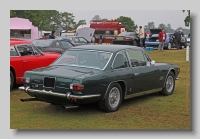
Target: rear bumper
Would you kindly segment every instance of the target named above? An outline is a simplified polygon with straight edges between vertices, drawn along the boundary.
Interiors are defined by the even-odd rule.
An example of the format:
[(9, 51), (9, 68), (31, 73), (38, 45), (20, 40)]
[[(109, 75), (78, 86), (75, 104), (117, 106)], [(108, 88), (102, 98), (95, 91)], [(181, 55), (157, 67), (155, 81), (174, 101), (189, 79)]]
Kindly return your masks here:
[(47, 91), (43, 90), (31, 89), (28, 87), (21, 86), (23, 87), (19, 87), (19, 90), (24, 91), (28, 94), (35, 97), (35, 94), (45, 95), (49, 96), (53, 96), (65, 98), (74, 100), (79, 99), (85, 99), (97, 97), (100, 97), (100, 94), (88, 95), (72, 95), (71, 92), (66, 92), (68, 93), (64, 94), (57, 92)]

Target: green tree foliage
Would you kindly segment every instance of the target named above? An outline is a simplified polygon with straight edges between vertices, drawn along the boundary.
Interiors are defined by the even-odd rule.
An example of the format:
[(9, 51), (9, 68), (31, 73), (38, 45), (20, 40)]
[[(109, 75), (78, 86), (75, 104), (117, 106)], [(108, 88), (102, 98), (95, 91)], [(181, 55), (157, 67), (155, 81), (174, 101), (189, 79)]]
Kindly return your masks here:
[(188, 12), (188, 14), (185, 18), (184, 20), (185, 24), (185, 26), (189, 27), (190, 25), (190, 10), (181, 10), (184, 12), (188, 11), (186, 12)]
[(92, 20), (101, 20), (100, 16), (99, 15), (95, 15)]
[(76, 24), (75, 28), (76, 28), (81, 25), (86, 25), (86, 20), (78, 20), (80, 21)]
[(149, 29), (155, 28), (155, 26), (154, 22), (148, 22), (148, 24), (144, 26), (144, 32), (147, 32), (151, 30)]
[(118, 20), (120, 23), (121, 21), (121, 23), (125, 28), (128, 32), (131, 32), (136, 30), (137, 26), (133, 20), (129, 17), (124, 16), (121, 16), (115, 20)]
[(29, 19), (30, 23), (31, 21), (33, 25), (38, 27), (40, 31), (41, 30), (51, 30), (56, 28), (61, 27), (64, 29), (74, 29), (76, 22), (74, 21), (74, 17), (72, 13), (66, 13), (68, 12), (60, 13), (59, 11), (53, 10), (11, 10), (10, 13), (10, 17), (16, 17)]

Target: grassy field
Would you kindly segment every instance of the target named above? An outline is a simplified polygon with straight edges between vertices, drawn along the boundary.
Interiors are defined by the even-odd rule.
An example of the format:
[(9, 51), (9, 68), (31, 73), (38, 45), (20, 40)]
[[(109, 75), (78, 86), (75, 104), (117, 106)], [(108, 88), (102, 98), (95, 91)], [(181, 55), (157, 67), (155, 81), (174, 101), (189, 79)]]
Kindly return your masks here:
[[(123, 101), (122, 105), (118, 111), (113, 113), (104, 113), (100, 111), (96, 105), (86, 105), (78, 108), (72, 109), (64, 109), (60, 106), (56, 106), (43, 102), (21, 102), (19, 98), (25, 98), (30, 97), (23, 92), (18, 91), (16, 86), (10, 93), (10, 128), (13, 129), (91, 129), (150, 129), (162, 129), (173, 130), (175, 129), (186, 130), (190, 129), (190, 96), (190, 84), (188, 90), (188, 97), (187, 94), (187, 89), (186, 82), (190, 83), (190, 75), (189, 76), (190, 67), (189, 63), (186, 63), (185, 58), (186, 53), (185, 49), (183, 50), (175, 50), (167, 50), (163, 52), (158, 52), (157, 50), (151, 51), (147, 51), (150, 57), (157, 62), (168, 63), (175, 64), (181, 67), (181, 71), (179, 75), (179, 80), (176, 81), (176, 85), (175, 90), (173, 95), (169, 96), (161, 96), (156, 93), (144, 96), (134, 98)], [(188, 66), (188, 79), (186, 74), (187, 68)]]

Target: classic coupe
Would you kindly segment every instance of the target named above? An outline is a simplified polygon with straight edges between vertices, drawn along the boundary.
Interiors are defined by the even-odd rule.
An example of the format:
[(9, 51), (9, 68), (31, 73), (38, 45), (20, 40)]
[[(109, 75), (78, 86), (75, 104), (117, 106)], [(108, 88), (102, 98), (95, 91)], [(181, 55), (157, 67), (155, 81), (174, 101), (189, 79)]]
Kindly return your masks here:
[(140, 40), (138, 34), (135, 32), (123, 32), (121, 33), (117, 36), (116, 36), (112, 42), (112, 44), (122, 44), (127, 45), (140, 46)]
[(19, 87), (20, 90), (25, 91), (31, 98), (21, 98), (21, 102), (32, 101), (44, 101), (56, 105), (61, 105), (66, 108), (80, 106), (78, 105), (89, 103), (96, 103), (102, 111), (109, 112), (113, 112), (118, 110), (121, 104), (123, 99), (127, 99), (136, 96), (155, 92), (159, 92), (165, 96), (172, 95), (175, 87), (175, 81), (178, 77), (180, 70), (178, 66), (171, 64), (159, 63), (155, 63), (155, 61), (150, 59), (146, 52), (141, 48), (136, 46), (122, 45), (114, 45), (108, 47), (107, 45), (84, 45), (71, 48), (63, 54), (53, 63), (47, 67), (35, 69), (34, 70), (25, 72), (24, 77), (24, 86)]
[(33, 40), (32, 43), (43, 52), (56, 52), (61, 54), (68, 49), (72, 47), (74, 47), (74, 45), (68, 40), (61, 40), (53, 39), (49, 39), (41, 40), (43, 39), (39, 39), (37, 40)]
[(26, 41), (18, 40), (11, 39), (10, 42), (10, 89), (12, 89), (15, 84), (23, 84), (23, 83), (22, 79), (25, 71), (30, 70), (41, 67), (45, 67), (49, 65), (57, 59), (60, 55), (59, 53), (44, 53), (39, 50), (34, 46), (33, 46), (31, 42)]

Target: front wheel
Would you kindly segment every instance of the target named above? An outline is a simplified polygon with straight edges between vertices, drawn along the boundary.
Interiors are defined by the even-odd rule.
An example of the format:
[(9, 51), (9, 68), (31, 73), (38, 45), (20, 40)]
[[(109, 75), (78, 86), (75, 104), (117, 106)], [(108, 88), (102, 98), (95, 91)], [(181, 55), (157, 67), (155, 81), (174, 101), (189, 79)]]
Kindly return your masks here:
[(118, 83), (115, 83), (111, 84), (108, 90), (108, 92), (106, 92), (106, 96), (105, 96), (104, 100), (99, 103), (99, 106), (102, 111), (109, 112), (113, 112), (118, 110), (122, 101), (122, 90), (119, 84)]
[(13, 87), (14, 83), (14, 77), (12, 71), (10, 71), (10, 91)]
[(169, 73), (165, 82), (165, 84), (162, 90), (161, 94), (166, 96), (171, 95), (173, 94), (175, 86), (175, 76), (173, 72), (171, 70), (170, 73)]

